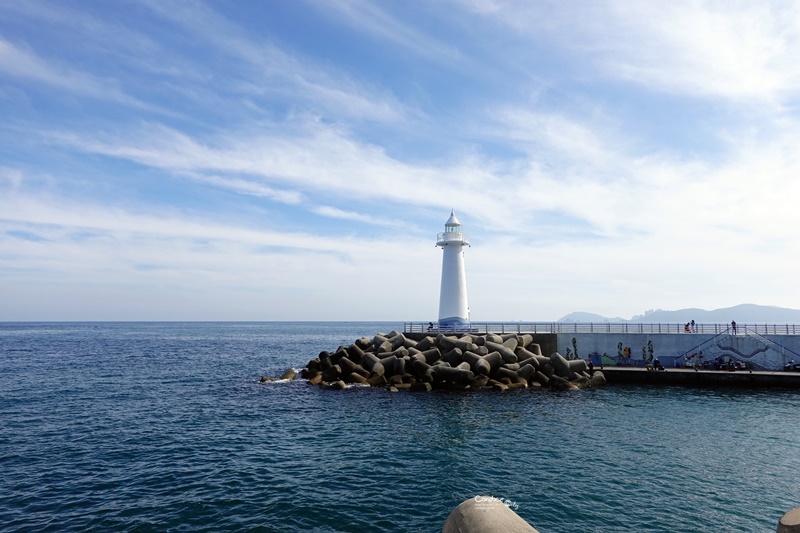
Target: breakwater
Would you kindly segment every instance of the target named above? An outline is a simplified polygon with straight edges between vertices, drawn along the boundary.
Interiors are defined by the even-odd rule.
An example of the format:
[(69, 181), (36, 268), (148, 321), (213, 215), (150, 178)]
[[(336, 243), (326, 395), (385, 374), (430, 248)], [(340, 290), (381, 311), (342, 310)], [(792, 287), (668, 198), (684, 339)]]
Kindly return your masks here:
[(721, 370), (703, 370), (695, 368), (672, 368), (659, 371), (645, 368), (627, 367), (604, 367), (603, 371), (609, 384), (675, 385), (706, 387), (722, 386), (727, 387), (780, 388), (800, 388), (800, 372), (739, 370), (735, 371)]
[[(470, 331), (479, 332), (530, 334), (538, 339), (545, 353), (559, 352), (569, 359), (581, 358), (591, 360), (595, 366), (632, 366), (647, 367), (657, 359), (667, 368), (683, 367), (716, 368), (728, 363), (740, 363), (750, 370), (779, 371), (792, 362), (800, 363), (800, 325), (786, 324), (739, 324), (736, 329), (726, 324), (696, 324), (692, 326), (683, 324), (605, 323), (472, 323), (469, 327)], [(436, 324), (407, 322), (404, 326), (404, 334), (409, 335), (424, 335), (429, 327), (436, 331)]]
[(372, 337), (363, 337), (346, 347), (341, 345), (333, 352), (324, 351), (308, 362), (301, 375), (311, 383), (338, 389), (346, 388), (349, 383), (385, 387), (392, 391), (407, 390), (419, 390), (428, 391), (437, 388), (461, 390), (489, 387), (501, 391), (532, 387), (547, 387), (564, 390), (597, 387), (606, 384), (603, 372), (592, 372), (585, 361), (580, 359), (568, 360), (556, 351), (548, 356), (543, 355), (542, 347), (531, 334), (446, 335), (442, 333), (431, 335), (418, 334), (413, 337), (396, 331), (386, 334), (379, 333)]

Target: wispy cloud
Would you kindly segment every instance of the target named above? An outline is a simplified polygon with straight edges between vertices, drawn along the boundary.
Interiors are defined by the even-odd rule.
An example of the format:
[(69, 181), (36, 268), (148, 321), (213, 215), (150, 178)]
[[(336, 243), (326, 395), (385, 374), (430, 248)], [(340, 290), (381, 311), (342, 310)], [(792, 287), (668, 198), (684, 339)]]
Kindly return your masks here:
[(392, 227), (405, 227), (409, 225), (406, 222), (398, 220), (391, 220), (366, 214), (345, 210), (331, 206), (313, 206), (310, 211), (321, 216), (340, 219), (360, 222), (373, 225)]
[[(207, 176), (222, 172), (257, 177), (266, 183), (286, 185), (301, 194), (316, 194), (323, 197), (362, 202), (375, 199), (405, 205), (448, 207), (457, 204), (483, 214), (487, 222), (505, 227), (514, 226), (503, 214), (504, 200), (498, 196), (498, 177), (484, 169), (481, 160), (465, 159), (451, 165), (434, 166), (409, 164), (390, 157), (379, 147), (358, 141), (339, 129), (314, 121), (302, 120), (297, 123), (276, 124), (268, 131), (255, 136), (246, 131), (240, 134), (229, 133), (202, 142), (183, 133), (159, 124), (148, 124), (125, 135), (96, 135), (88, 137), (68, 132), (49, 132), (43, 136), (50, 141), (89, 153), (105, 155), (180, 174)], [(462, 187), (451, 187), (454, 182), (463, 183)], [(336, 218), (344, 218), (341, 211)]]
[(183, 174), (190, 179), (239, 193), (269, 199), (283, 204), (292, 205), (296, 205), (303, 202), (303, 195), (296, 191), (276, 189), (260, 183), (236, 177), (227, 177), (215, 175), (208, 175), (195, 172), (188, 172)]
[(329, 2), (314, 0), (310, 4), (327, 13), (334, 13), (343, 21), (356, 30), (367, 33), (411, 51), (418, 56), (436, 61), (450, 67), (464, 60), (464, 56), (458, 48), (452, 44), (438, 39), (402, 21), (396, 16), (391, 14), (386, 10), (387, 4), (380, 5), (368, 0), (349, 0), (337, 2)]
[(375, 89), (352, 79), (348, 73), (333, 66), (320, 63), (283, 49), (271, 41), (252, 36), (247, 31), (201, 3), (178, 2), (167, 5), (149, 0), (144, 3), (155, 13), (195, 36), (199, 36), (210, 46), (227, 54), (247, 68), (246, 74), (237, 82), (239, 89), (253, 94), (272, 95), (281, 95), (295, 102), (303, 101), (324, 110), (330, 115), (389, 122), (404, 121), (408, 112), (387, 89)]
[(116, 80), (100, 78), (71, 68), (54, 65), (41, 58), (31, 50), (17, 46), (0, 37), (0, 72), (13, 77), (28, 80), (96, 99), (114, 102), (139, 109), (165, 114), (171, 114), (167, 111), (139, 100), (127, 94), (119, 88)]
[(800, 68), (796, 59), (800, 53), (800, 7), (794, 2), (724, 2), (683, 0), (657, 3), (608, 0), (578, 6), (555, 2), (480, 1), (464, 0), (458, 2), (463, 8), (507, 26), (536, 43), (544, 39), (556, 46), (561, 53), (572, 51), (574, 61), (587, 60), (593, 67), (595, 76), (606, 77), (644, 86), (648, 90), (706, 97), (715, 96), (741, 102), (754, 98), (767, 103), (779, 103), (788, 96), (796, 96), (800, 79)]
[(613, 71), (628, 81), (645, 84), (652, 89), (721, 96), (738, 101), (755, 98), (778, 102), (787, 95), (799, 91), (800, 67), (796, 59), (800, 53), (800, 6), (792, 2), (780, 4), (742, 2), (720, 3), (675, 2), (654, 4), (634, 4), (613, 1), (608, 7), (616, 23), (612, 29), (619, 37), (611, 49), (612, 54), (602, 59)]
[[(327, 308), (324, 318), (374, 317), (381, 310), (345, 296), (352, 286), (377, 291), (403, 278), (421, 289), (398, 295), (396, 316), (435, 306), (440, 253), (432, 243), (451, 208), (456, 209), (472, 239), (468, 270), (476, 318), (554, 318), (580, 307), (625, 316), (653, 307), (710, 302), (786, 301), (798, 253), (790, 229), (800, 225), (792, 200), (800, 195), (799, 121), (795, 107), (800, 73), (796, 6), (776, 0), (758, 4), (677, 1), (657, 4), (603, 0), (578, 6), (555, 2), (472, 0), (396, 5), (364, 0), (270, 4), (143, 1), (126, 5), (125, 18), (106, 4), (66, 4), (35, 1), (0, 6), (1, 152), (7, 157), (0, 169), (0, 270), (4, 293), (19, 285), (38, 295), (58, 283), (65, 292), (87, 287), (159, 299), (158, 286), (180, 301), (204, 291), (235, 309), (241, 298), (252, 298), (255, 319), (266, 301), (303, 319), (303, 308)], [(423, 112), (409, 102), (424, 101)]]

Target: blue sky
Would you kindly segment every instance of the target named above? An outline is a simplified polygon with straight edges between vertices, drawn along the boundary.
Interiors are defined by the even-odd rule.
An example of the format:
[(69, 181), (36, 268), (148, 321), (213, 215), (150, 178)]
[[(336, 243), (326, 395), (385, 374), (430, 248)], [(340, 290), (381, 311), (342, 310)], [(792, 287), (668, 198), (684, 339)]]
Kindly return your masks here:
[(798, 308), (800, 161), (800, 4), (793, 2), (502, 1), (498, 0), (382, 1), (56, 1), (0, 2), (0, 320), (435, 320), (442, 256), (434, 241), (453, 207), (473, 242), (465, 255), (472, 320), (553, 320), (577, 310), (627, 318), (649, 309), (720, 308), (747, 302)]

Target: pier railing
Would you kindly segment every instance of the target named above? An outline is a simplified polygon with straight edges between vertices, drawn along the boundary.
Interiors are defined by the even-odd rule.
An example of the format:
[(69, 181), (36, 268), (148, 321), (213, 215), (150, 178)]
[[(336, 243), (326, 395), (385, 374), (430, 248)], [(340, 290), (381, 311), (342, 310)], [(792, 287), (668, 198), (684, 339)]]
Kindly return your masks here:
[(600, 334), (604, 333), (627, 334), (691, 334), (714, 335), (725, 333), (744, 335), (751, 333), (762, 335), (800, 335), (800, 325), (792, 324), (761, 324), (747, 323), (737, 324), (735, 333), (730, 324), (695, 324), (694, 328), (681, 323), (605, 323), (541, 322), (473, 322), (468, 325), (461, 325), (454, 327), (439, 327), (436, 322), (404, 322), (404, 333), (467, 333), (591, 333)]

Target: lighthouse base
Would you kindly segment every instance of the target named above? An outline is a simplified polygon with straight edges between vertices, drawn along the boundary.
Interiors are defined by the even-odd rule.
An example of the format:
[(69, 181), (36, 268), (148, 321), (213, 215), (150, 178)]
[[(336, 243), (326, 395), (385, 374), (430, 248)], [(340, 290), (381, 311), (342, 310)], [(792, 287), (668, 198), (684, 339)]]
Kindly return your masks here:
[(451, 332), (468, 333), (473, 331), (469, 320), (459, 317), (450, 317), (448, 318), (440, 318), (438, 321), (438, 326), (437, 331), (442, 332)]

